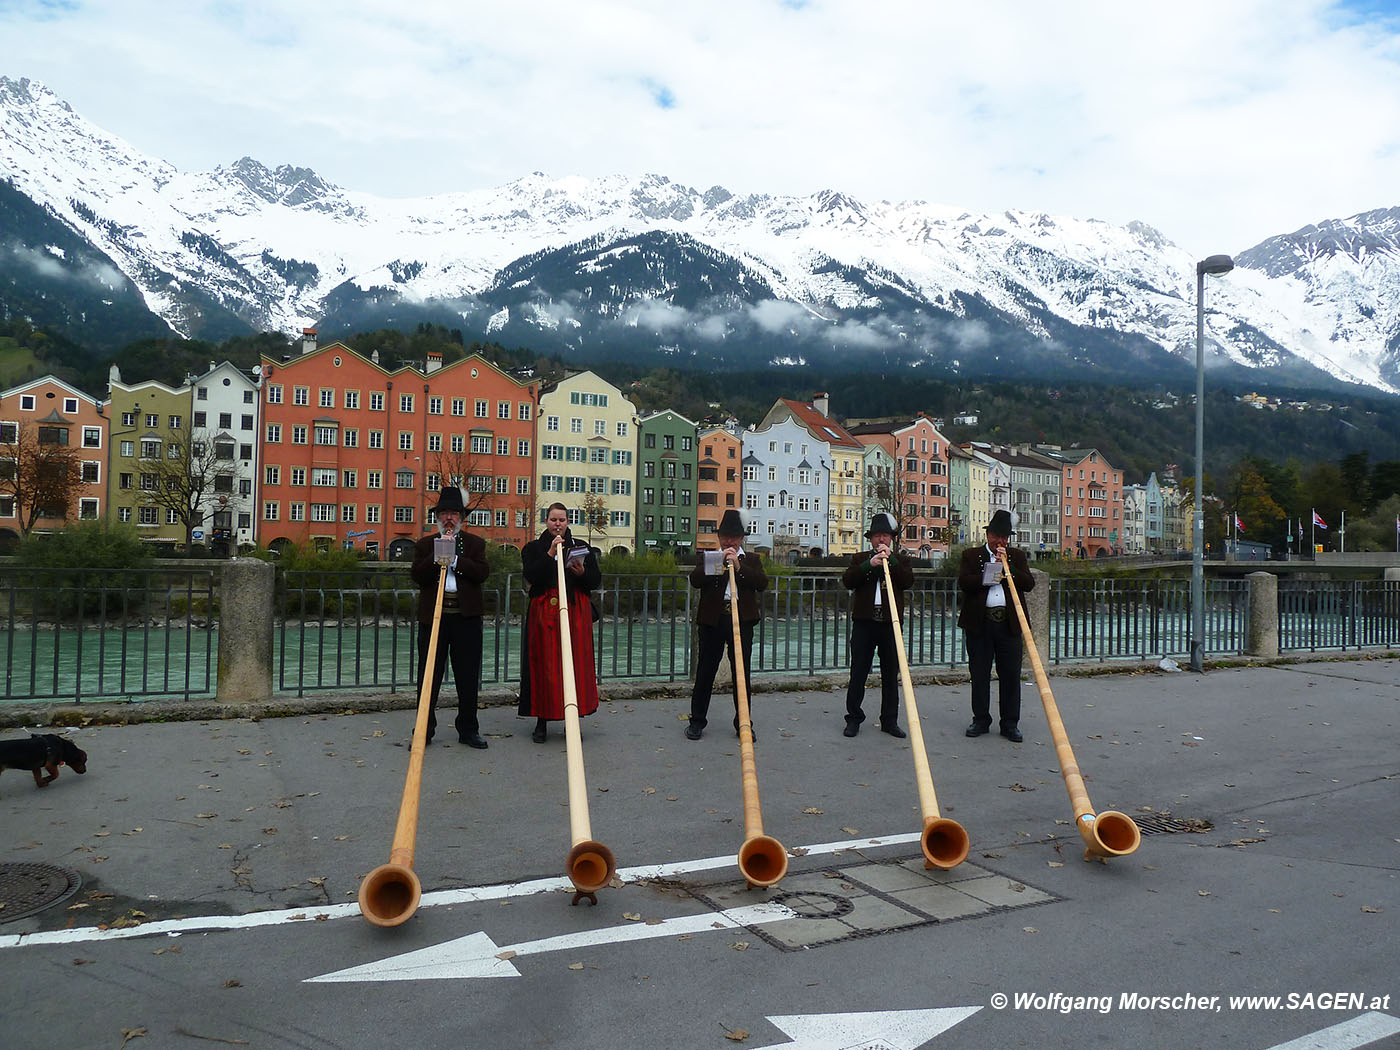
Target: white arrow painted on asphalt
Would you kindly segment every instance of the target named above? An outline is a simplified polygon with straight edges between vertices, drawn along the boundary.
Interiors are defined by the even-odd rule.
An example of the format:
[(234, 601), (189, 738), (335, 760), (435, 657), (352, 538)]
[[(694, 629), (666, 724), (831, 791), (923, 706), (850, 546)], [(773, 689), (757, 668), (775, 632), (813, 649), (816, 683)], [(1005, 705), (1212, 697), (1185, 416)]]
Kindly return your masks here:
[(1268, 1050), (1355, 1050), (1400, 1032), (1400, 1019), (1381, 1012), (1373, 1011), (1309, 1035), (1276, 1045)]
[(943, 1032), (981, 1010), (980, 1006), (916, 1010), (776, 1016), (766, 1018), (786, 1034), (793, 1042), (769, 1045), (758, 1050), (916, 1050)]
[(432, 980), (520, 976), (520, 971), (508, 960), (522, 956), (581, 949), (599, 945), (697, 933), (718, 929), (730, 929), (797, 918), (796, 913), (780, 903), (768, 902), (729, 910), (668, 919), (652, 924), (635, 923), (617, 927), (579, 932), (498, 947), (486, 933), (477, 933), (393, 957), (306, 979), (306, 983)]

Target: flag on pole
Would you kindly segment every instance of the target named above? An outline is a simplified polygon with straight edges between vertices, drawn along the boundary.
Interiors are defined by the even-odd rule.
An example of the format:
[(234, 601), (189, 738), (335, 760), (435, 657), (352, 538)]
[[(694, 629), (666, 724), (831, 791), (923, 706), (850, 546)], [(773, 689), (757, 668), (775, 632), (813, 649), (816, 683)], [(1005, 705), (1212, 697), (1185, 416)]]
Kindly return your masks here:
[(1242, 532), (1246, 531), (1245, 527), (1240, 520), (1236, 512), (1234, 515), (1234, 527), (1237, 532)]
[(1326, 523), (1314, 509), (1312, 512), (1312, 522), (1314, 526), (1325, 529), (1329, 528)]

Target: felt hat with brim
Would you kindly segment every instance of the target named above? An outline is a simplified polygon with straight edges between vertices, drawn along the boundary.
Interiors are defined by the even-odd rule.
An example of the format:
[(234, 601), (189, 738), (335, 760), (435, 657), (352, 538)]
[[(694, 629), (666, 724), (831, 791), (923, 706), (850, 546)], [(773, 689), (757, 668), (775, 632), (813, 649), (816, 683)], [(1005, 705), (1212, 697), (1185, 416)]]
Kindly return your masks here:
[(893, 518), (887, 513), (881, 512), (873, 515), (869, 528), (864, 534), (865, 538), (870, 539), (875, 533), (883, 533), (893, 536), (897, 534), (897, 528)]
[(746, 533), (739, 511), (731, 509), (725, 511), (717, 529), (717, 534), (721, 536), (740, 537)]
[(434, 513), (452, 512), (461, 515), (465, 513), (465, 508), (460, 488), (453, 486), (442, 488), (437, 504), (433, 509)]
[(1003, 537), (1011, 537), (1015, 531), (1014, 519), (1009, 511), (1003, 509), (995, 512), (986, 528), (987, 533)]

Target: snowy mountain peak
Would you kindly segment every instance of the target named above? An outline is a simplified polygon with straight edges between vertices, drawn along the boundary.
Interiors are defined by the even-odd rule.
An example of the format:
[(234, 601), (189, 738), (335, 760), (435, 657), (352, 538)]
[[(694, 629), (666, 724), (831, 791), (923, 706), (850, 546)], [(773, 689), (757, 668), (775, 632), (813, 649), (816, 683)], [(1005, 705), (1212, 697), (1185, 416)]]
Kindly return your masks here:
[(272, 170), (250, 157), (245, 156), (231, 166), (217, 169), (216, 174), (226, 174), (236, 180), (257, 196), (270, 203), (293, 207), (310, 206), (314, 207), (340, 195), (339, 188), (327, 182), (309, 168), (282, 165)]

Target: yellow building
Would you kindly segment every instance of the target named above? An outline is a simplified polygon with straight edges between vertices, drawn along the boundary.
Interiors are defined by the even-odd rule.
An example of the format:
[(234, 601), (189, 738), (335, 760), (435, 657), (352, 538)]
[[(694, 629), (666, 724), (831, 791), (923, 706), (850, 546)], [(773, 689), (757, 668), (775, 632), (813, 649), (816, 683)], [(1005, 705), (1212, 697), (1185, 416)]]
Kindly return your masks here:
[[(617, 388), (589, 370), (569, 376), (541, 393), (536, 435), (537, 460), (536, 532), (542, 530), (548, 504), (559, 501), (569, 509), (571, 533), (604, 551), (635, 551), (638, 417), (635, 405)], [(596, 508), (597, 514), (585, 515), (589, 507)]]
[(111, 519), (134, 526), (143, 540), (174, 551), (192, 541), (192, 530), (201, 527), (199, 505), (206, 487), (212, 492), (219, 469), (213, 457), (212, 433), (202, 429), (195, 434), (191, 417), (191, 386), (173, 388), (154, 380), (124, 384), (115, 365), (109, 375), (107, 412), (111, 421), (108, 513)]
[(969, 508), (968, 519), (964, 530), (965, 542), (974, 544), (983, 540), (986, 527), (990, 520), (991, 491), (989, 477), (989, 469), (987, 463), (977, 457), (972, 456), (968, 465), (968, 500)]

